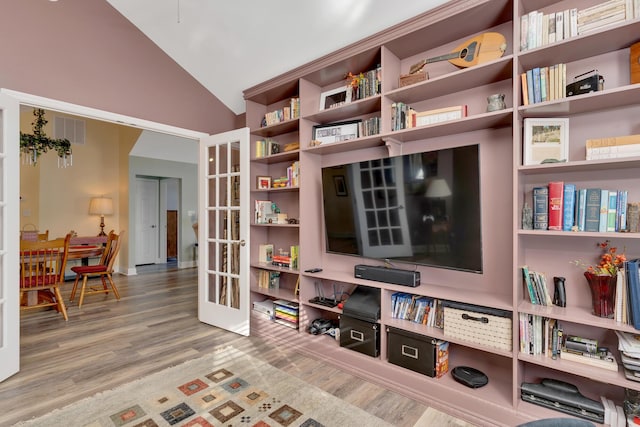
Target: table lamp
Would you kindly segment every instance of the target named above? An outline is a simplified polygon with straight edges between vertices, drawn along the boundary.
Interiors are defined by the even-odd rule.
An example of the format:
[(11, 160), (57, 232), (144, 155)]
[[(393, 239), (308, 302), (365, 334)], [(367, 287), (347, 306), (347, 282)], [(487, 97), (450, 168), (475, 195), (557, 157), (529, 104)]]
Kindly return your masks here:
[(104, 215), (113, 215), (113, 203), (112, 198), (100, 196), (101, 197), (94, 197), (90, 199), (89, 214), (92, 215), (99, 215), (101, 218), (100, 226), (101, 230), (98, 236), (106, 236), (104, 229), (105, 225), (104, 220)]

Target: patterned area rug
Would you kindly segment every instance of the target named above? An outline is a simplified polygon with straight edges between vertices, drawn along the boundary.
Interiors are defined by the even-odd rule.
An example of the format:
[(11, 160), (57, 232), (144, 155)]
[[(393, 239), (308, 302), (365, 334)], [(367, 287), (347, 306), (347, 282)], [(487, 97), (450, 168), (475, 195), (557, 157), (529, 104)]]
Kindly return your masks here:
[(236, 349), (229, 347), (213, 354), (193, 360), (85, 399), (41, 417), (18, 424), (22, 426), (118, 427), (193, 426), (205, 427), (214, 426), (235, 427), (302, 426), (306, 427), (353, 426), (382, 427), (390, 424), (317, 388)]

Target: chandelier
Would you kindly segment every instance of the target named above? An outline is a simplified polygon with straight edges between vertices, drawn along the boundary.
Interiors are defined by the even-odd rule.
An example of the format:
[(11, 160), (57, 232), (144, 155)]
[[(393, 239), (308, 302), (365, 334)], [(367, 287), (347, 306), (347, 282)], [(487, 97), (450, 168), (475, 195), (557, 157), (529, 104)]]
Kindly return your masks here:
[(58, 156), (58, 168), (65, 168), (72, 165), (72, 155), (71, 144), (68, 139), (53, 139), (48, 137), (42, 129), (48, 122), (44, 117), (45, 111), (42, 109), (34, 109), (33, 113), (36, 118), (32, 123), (33, 129), (33, 134), (27, 134), (20, 131), (20, 148), (22, 164), (26, 164), (36, 166), (39, 156), (51, 149), (56, 151)]

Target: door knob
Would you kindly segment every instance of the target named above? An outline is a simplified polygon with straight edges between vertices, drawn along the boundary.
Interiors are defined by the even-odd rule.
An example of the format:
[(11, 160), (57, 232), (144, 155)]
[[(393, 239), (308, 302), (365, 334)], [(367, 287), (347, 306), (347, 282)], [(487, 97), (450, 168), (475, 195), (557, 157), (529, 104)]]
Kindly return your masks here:
[(246, 245), (246, 241), (244, 239), (240, 241), (240, 246), (244, 247)]

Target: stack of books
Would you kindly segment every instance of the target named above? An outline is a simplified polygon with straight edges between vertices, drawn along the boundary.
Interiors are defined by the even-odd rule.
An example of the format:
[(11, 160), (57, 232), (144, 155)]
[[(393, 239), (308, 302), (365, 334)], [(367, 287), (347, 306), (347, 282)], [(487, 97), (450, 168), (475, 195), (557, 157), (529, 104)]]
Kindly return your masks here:
[(528, 266), (523, 266), (522, 268), (524, 284), (526, 290), (532, 304), (537, 305), (552, 306), (552, 299), (547, 287), (546, 279), (544, 274), (539, 272), (529, 270)]
[(586, 140), (586, 160), (611, 159), (615, 158), (640, 157), (640, 134), (631, 135), (592, 139)]
[(393, 132), (394, 131), (422, 126), (431, 125), (453, 120), (457, 120), (462, 118), (467, 117), (468, 111), (467, 105), (459, 105), (418, 112), (403, 102), (396, 102), (392, 104), (391, 124)]
[(585, 34), (591, 31), (597, 30), (606, 26), (621, 22), (627, 19), (633, 19), (633, 3), (626, 0), (610, 0), (578, 11), (578, 20), (577, 25), (579, 35)]
[(557, 11), (546, 14), (536, 10), (530, 12), (521, 16), (521, 35), (520, 50), (523, 51), (529, 50), (577, 36), (578, 34), (578, 12), (577, 8), (567, 9), (568, 10)]
[(256, 141), (256, 147), (255, 152), (256, 158), (260, 158), (279, 153), (280, 151), (280, 144), (274, 140), (269, 138), (265, 139)]
[(616, 331), (619, 340), (618, 347), (621, 357), (626, 378), (633, 381), (640, 382), (640, 341), (638, 335), (626, 332)]
[(269, 126), (293, 119), (297, 119), (299, 117), (300, 105), (300, 101), (299, 97), (294, 97), (289, 100), (289, 104), (282, 108), (266, 113), (261, 122), (261, 127)]
[(273, 302), (274, 308), (274, 320), (275, 322), (294, 329), (298, 329), (299, 319), (299, 307), (298, 303), (279, 299)]
[(562, 360), (567, 360), (616, 372), (618, 371), (618, 365), (615, 358), (611, 352), (607, 350), (599, 348), (597, 340), (570, 335), (566, 335), (560, 356)]
[(401, 292), (396, 292), (391, 296), (392, 306), (392, 317), (397, 319), (408, 320), (412, 322), (422, 324), (427, 326), (443, 328), (442, 322), (443, 314), (443, 308), (440, 300), (432, 298)]

